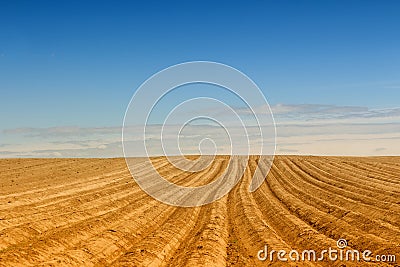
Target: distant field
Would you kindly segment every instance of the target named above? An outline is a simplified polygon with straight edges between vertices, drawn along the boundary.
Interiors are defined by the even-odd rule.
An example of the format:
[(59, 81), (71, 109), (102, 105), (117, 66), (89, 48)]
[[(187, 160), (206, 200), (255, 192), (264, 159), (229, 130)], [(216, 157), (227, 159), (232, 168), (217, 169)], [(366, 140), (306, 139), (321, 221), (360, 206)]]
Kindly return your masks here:
[[(300, 251), (307, 249), (320, 250), (337, 247), (336, 242), (340, 237), (348, 241), (347, 249), (370, 250), (375, 254), (397, 255), (397, 263), (333, 262), (327, 260), (320, 262), (306, 261), (286, 263), (295, 266), (399, 266), (400, 260), (400, 157), (333, 157), (277, 156), (266, 180), (256, 192), (250, 194), (248, 186), (256, 165), (256, 157), (252, 157), (243, 178), (231, 192), (220, 200), (206, 206), (194, 208), (177, 208), (163, 204), (146, 195), (136, 184), (130, 175), (124, 159), (18, 159), (0, 160), (0, 266), (54, 265), (87, 266), (252, 266), (286, 266), (275, 258), (274, 262), (257, 260), (257, 252), (267, 244), (270, 249), (289, 251), (293, 249)], [(170, 165), (162, 158), (153, 159), (154, 164), (166, 178), (178, 183), (195, 185), (204, 184), (214, 179), (227, 165), (229, 157), (219, 157), (207, 170), (200, 173), (175, 176)]]

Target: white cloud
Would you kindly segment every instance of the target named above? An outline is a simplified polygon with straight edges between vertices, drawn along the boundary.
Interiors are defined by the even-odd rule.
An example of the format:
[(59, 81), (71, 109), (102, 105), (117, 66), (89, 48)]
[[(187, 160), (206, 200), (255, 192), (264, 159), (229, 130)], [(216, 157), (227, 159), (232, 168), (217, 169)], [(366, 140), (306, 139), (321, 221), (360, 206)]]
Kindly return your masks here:
[(119, 134), (121, 131), (121, 127), (52, 127), (48, 128), (19, 128), (9, 129), (3, 130), (3, 134), (13, 134), (22, 135), (28, 137), (40, 137), (45, 138), (58, 137), (56, 138), (62, 137), (91, 136), (96, 135)]
[[(272, 106), (277, 125), (277, 154), (284, 154), (349, 155), (400, 155), (400, 108), (380, 109), (371, 109), (364, 107), (321, 105), (287, 105), (282, 104)], [(4, 130), (0, 134), (0, 157), (122, 157), (121, 134), (121, 127), (54, 127), (50, 128), (20, 128)], [(198, 153), (198, 142), (205, 137), (214, 139), (220, 153), (230, 153), (229, 143), (220, 128), (209, 125), (193, 125), (181, 133), (185, 153)], [(159, 143), (159, 126), (155, 125), (149, 127), (147, 138), (151, 145), (150, 150), (155, 154), (162, 154), (162, 149)], [(176, 145), (176, 134), (166, 131), (164, 142), (169, 146)], [(255, 146), (259, 145), (261, 140), (257, 136), (255, 128), (249, 127), (249, 136)], [(140, 145), (141, 136), (129, 136), (128, 140), (130, 145), (135, 146)], [(233, 137), (241, 132), (235, 130), (231, 133)], [(245, 116), (246, 111), (238, 109), (239, 113), (243, 112)], [(137, 127), (136, 131), (140, 133), (141, 127)], [(208, 152), (213, 149), (205, 147)]]

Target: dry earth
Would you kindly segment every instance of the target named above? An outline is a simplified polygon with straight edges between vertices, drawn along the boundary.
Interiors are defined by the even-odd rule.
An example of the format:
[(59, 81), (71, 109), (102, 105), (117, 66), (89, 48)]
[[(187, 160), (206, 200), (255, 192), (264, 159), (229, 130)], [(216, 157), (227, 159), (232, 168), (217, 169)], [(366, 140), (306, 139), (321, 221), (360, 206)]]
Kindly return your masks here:
[[(248, 188), (251, 176), (257, 163), (257, 158), (251, 158), (244, 176), (236, 187), (226, 196), (212, 204), (195, 208), (177, 208), (163, 204), (146, 195), (133, 181), (123, 159), (16, 159), (0, 160), (0, 266), (185, 266), (288, 266), (398, 266), (400, 259), (400, 157), (373, 157), (367, 158), (331, 157), (277, 156), (267, 179), (255, 193), (249, 193)], [(348, 241), (347, 249), (370, 250), (375, 254), (397, 255), (397, 263), (379, 263), (332, 261), (327, 260), (320, 262), (306, 261), (282, 263), (275, 258), (273, 262), (257, 260), (257, 252), (267, 244), (270, 249), (298, 250), (311, 249), (318, 251), (331, 247), (336, 249), (336, 242), (341, 237)], [(204, 184), (214, 179), (227, 165), (229, 157), (219, 157), (207, 170), (196, 174), (175, 175), (172, 167), (162, 158), (154, 158), (154, 164), (164, 175), (178, 183), (190, 185)]]

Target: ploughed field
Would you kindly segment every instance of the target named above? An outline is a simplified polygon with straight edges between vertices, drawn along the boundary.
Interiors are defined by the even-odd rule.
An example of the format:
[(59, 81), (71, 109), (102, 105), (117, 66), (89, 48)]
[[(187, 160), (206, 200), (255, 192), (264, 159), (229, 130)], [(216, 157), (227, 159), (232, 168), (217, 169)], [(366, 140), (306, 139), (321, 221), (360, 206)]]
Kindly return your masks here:
[[(243, 177), (230, 193), (217, 201), (204, 206), (192, 208), (178, 208), (161, 203), (149, 196), (141, 190), (130, 175), (124, 159), (12, 159), (0, 160), (0, 266), (57, 266), (61, 265), (82, 266), (283, 266), (398, 266), (400, 259), (400, 157), (333, 157), (277, 156), (266, 180), (256, 192), (250, 193), (248, 188), (257, 163), (257, 157), (251, 157)], [(321, 251), (330, 247), (337, 248), (336, 242), (340, 237), (348, 242), (347, 248), (362, 251), (367, 249), (376, 254), (397, 256), (397, 263), (338, 261), (289, 261), (285, 263), (278, 260), (274, 254), (274, 260), (259, 261), (257, 253), (267, 245), (269, 250), (299, 251), (308, 250)], [(208, 183), (216, 178), (227, 166), (230, 158), (226, 156), (220, 156), (204, 171), (174, 176), (174, 167), (168, 164), (165, 158), (154, 158), (153, 163), (160, 173), (176, 183), (194, 186)]]

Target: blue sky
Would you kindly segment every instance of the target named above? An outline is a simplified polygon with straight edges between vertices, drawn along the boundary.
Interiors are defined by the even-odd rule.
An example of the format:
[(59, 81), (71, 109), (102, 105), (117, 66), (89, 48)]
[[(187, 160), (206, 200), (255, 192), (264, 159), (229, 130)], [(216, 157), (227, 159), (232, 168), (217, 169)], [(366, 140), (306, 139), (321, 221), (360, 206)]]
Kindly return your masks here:
[(290, 105), (309, 104), (364, 107), (372, 109), (393, 108), (399, 107), (400, 91), (400, 1), (254, 1), (250, 3), (246, 1), (116, 1), (0, 1), (0, 130), (27, 127), (116, 127), (121, 125), (126, 107), (134, 91), (152, 74), (174, 64), (195, 60), (216, 61), (230, 65), (244, 72), (260, 86), (271, 105), (281, 104)]

